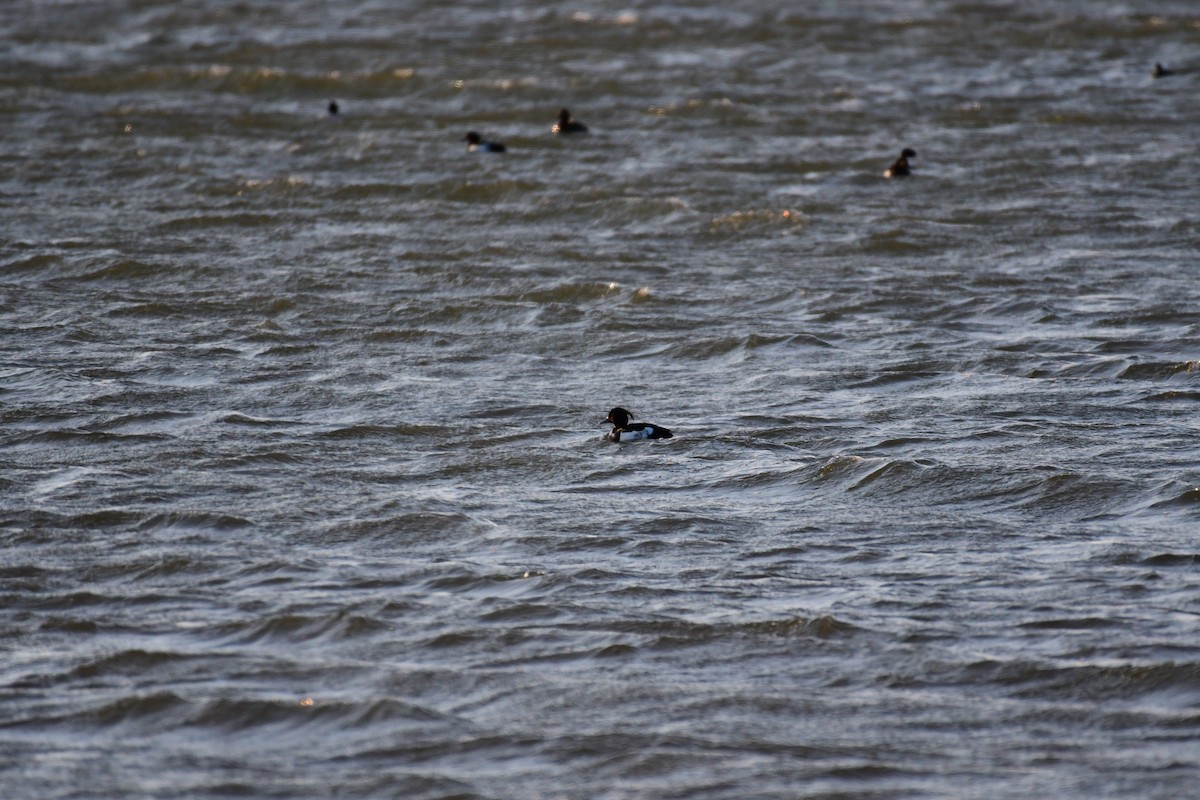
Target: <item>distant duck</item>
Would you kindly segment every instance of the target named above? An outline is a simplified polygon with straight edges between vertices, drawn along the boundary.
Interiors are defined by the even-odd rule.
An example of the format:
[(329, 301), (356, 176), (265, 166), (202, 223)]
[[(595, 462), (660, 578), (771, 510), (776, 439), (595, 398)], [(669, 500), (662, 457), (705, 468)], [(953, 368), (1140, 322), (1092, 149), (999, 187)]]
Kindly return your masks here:
[(1159, 78), (1174, 75), (1174, 71), (1164, 68), (1161, 63), (1156, 63), (1152, 72), (1152, 76), (1155, 78)]
[(559, 134), (588, 133), (588, 128), (584, 124), (572, 118), (567, 108), (562, 108), (559, 113), (558, 120), (556, 124), (552, 126), (552, 133)]
[(621, 407), (615, 407), (609, 412), (608, 416), (604, 422), (614, 425), (613, 430), (607, 434), (605, 438), (610, 441), (619, 443), (651, 439), (666, 439), (673, 438), (672, 432), (664, 427), (647, 423), (630, 423), (633, 416), (630, 412)]
[(491, 141), (483, 140), (477, 132), (472, 131), (467, 133), (463, 140), (467, 142), (467, 152), (474, 152), (502, 153), (507, 151), (503, 143)]
[(330, 101), (327, 108), (329, 116), (337, 116), (340, 110), (337, 101)]
[(910, 148), (904, 148), (900, 156), (883, 174), (886, 178), (905, 176), (912, 174), (908, 159), (917, 157), (916, 152)]

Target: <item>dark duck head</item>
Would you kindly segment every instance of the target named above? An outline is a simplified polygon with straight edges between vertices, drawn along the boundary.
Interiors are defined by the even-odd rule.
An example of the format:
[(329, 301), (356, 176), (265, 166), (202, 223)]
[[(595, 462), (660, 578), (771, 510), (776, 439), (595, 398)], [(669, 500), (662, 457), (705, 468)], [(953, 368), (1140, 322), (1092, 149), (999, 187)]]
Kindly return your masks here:
[(627, 442), (648, 439), (666, 439), (673, 438), (672, 432), (664, 427), (648, 423), (632, 423), (633, 415), (627, 410), (621, 407), (613, 407), (604, 422), (614, 426), (613, 430), (606, 435), (607, 440), (614, 442)]
[(583, 124), (572, 118), (567, 108), (562, 108), (559, 113), (557, 123), (552, 126), (552, 133), (559, 134), (584, 133), (588, 131), (587, 127)]
[(916, 153), (913, 149), (905, 147), (900, 156), (884, 173), (884, 177), (896, 177), (911, 175), (911, 168), (909, 163), (909, 159), (918, 157)]

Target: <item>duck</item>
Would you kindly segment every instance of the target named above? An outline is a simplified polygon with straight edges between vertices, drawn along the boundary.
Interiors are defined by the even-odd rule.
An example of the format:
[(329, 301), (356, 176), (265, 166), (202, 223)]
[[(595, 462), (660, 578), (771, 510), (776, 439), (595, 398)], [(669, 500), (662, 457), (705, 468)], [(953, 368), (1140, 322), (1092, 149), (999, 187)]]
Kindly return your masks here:
[(1171, 70), (1166, 68), (1160, 63), (1156, 63), (1152, 72), (1152, 76), (1155, 78), (1170, 76), (1176, 74)]
[(916, 153), (913, 149), (905, 147), (902, 151), (899, 157), (883, 174), (886, 178), (898, 177), (910, 175), (911, 171), (908, 159), (917, 157)]
[(609, 441), (619, 443), (643, 440), (668, 439), (673, 438), (673, 433), (665, 427), (648, 423), (630, 423), (633, 416), (629, 411), (621, 407), (613, 407), (603, 423), (613, 424), (614, 428), (604, 437)]
[(340, 113), (339, 104), (335, 101), (330, 101), (328, 104), (327, 109), (329, 116), (336, 116)]
[(557, 123), (553, 125), (551, 129), (552, 133), (557, 134), (588, 133), (588, 129), (586, 125), (572, 118), (568, 109), (564, 107), (560, 109)]
[(506, 152), (506, 148), (503, 143), (493, 141), (483, 140), (479, 134), (474, 131), (470, 131), (465, 136), (463, 141), (467, 142), (467, 152), (474, 152), (501, 153)]

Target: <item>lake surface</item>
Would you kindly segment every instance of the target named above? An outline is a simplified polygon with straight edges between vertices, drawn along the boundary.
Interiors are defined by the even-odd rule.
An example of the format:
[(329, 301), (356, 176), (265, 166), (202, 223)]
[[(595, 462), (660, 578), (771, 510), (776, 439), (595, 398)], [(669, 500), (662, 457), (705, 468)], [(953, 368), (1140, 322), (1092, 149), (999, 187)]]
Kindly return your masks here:
[[(18, 0), (0, 5), (0, 792), (8, 800), (78, 798), (730, 799), (767, 798), (1183, 798), (1200, 786), (1200, 22), (1195, 2), (628, 2), (206, 2)], [(669, 441), (609, 444), (600, 420), (617, 404), (676, 433)], [(592, 129), (583, 137), (549, 132), (563, 105)], [(506, 142), (505, 154), (466, 153), (468, 130)], [(918, 152), (908, 178), (881, 176), (904, 146)]]

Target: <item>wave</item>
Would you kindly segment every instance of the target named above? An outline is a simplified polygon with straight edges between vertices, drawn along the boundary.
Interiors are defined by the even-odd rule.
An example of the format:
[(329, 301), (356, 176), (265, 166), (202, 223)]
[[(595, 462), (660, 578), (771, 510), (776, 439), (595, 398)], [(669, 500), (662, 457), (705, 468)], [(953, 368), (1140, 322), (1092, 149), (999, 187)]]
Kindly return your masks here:
[(1142, 559), (1139, 563), (1145, 566), (1158, 568), (1189, 567), (1200, 565), (1200, 553), (1161, 553)]
[(914, 362), (884, 369), (866, 377), (848, 384), (850, 388), (860, 389), (889, 387), (914, 381), (927, 380), (945, 375), (950, 371), (950, 367), (935, 363), (921, 362)]
[(1132, 364), (1121, 371), (1117, 377), (1123, 380), (1138, 380), (1149, 381), (1168, 380), (1180, 375), (1186, 375), (1195, 373), (1200, 370), (1200, 361), (1191, 360), (1180, 362), (1145, 362)]
[(110, 280), (114, 281), (135, 280), (139, 281), (169, 274), (170, 268), (156, 264), (130, 259), (124, 259), (84, 274), (77, 276), (76, 280), (93, 281)]
[(937, 483), (954, 470), (927, 459), (865, 457), (856, 455), (840, 455), (833, 457), (811, 470), (813, 477), (820, 482), (834, 481), (848, 492), (868, 491), (872, 493), (907, 493), (919, 488), (937, 488)]
[(393, 731), (410, 725), (424, 729), (431, 724), (452, 722), (453, 718), (424, 707), (391, 698), (383, 698), (362, 702), (302, 697), (284, 699), (222, 698), (191, 704), (179, 724), (188, 727), (211, 728), (234, 733), (259, 731), (265, 727), (287, 730), (317, 726), (326, 726), (339, 729), (355, 730), (378, 725)]
[(188, 661), (191, 657), (180, 653), (147, 651), (140, 649), (130, 649), (105, 655), (75, 667), (67, 677), (71, 679), (91, 679), (121, 677), (134, 677), (143, 676), (156, 669)]
[(141, 444), (169, 440), (170, 436), (166, 434), (144, 433), (115, 433), (104, 431), (91, 431), (75, 429), (62, 429), (58, 430), (27, 432), (11, 436), (4, 441), (7, 445), (15, 447), (60, 446), (64, 445), (88, 447)]
[(1059, 666), (1039, 661), (1015, 660), (1006, 662), (982, 661), (964, 666), (957, 677), (967, 683), (996, 685), (1017, 696), (1061, 701), (1067, 699), (1092, 702), (1149, 702), (1156, 705), (1164, 703), (1177, 710), (1193, 712), (1200, 707), (1200, 662), (1138, 664)]
[(583, 283), (564, 283), (542, 288), (533, 289), (518, 294), (497, 296), (498, 300), (534, 303), (540, 305), (592, 303), (604, 301), (629, 291), (636, 292), (637, 290), (624, 290), (618, 283), (581, 282)]
[(276, 450), (210, 459), (200, 462), (206, 467), (218, 470), (233, 470), (260, 465), (295, 465), (307, 463), (311, 460), (311, 452), (303, 454)]
[(795, 638), (819, 641), (852, 637), (864, 631), (859, 627), (830, 615), (812, 617), (800, 616), (740, 622), (710, 623), (681, 620), (641, 620), (613, 623), (608, 628), (623, 634), (645, 637), (649, 640), (641, 645), (641, 649), (713, 643), (732, 638)]
[(52, 253), (39, 253), (19, 258), (14, 258), (0, 262), (0, 271), (7, 275), (17, 275), (25, 272), (38, 273), (45, 271), (56, 272), (66, 262), (60, 254)]
[[(92, 711), (79, 715), (91, 725), (106, 728), (121, 726), (131, 726), (154, 728), (173, 727), (181, 717), (181, 713), (189, 707), (187, 701), (172, 691), (160, 691), (124, 697), (106, 704)], [(61, 720), (65, 722), (73, 722), (76, 720)]]
[(447, 430), (438, 426), (428, 426), (408, 424), (391, 425), (373, 424), (356, 424), (320, 432), (316, 436), (322, 439), (355, 441), (381, 438), (391, 440), (404, 437), (426, 437), (435, 436)]
[[(97, 70), (60, 79), (61, 84), (77, 91), (95, 92), (170, 91), (194, 89), (252, 95), (267, 93), (273, 97), (278, 93), (355, 96), (386, 96), (420, 77), (415, 69), (398, 67), (374, 70), (340, 71), (314, 71), (255, 65), (280, 49), (260, 41), (246, 57), (252, 64), (211, 64), (207, 65), (171, 64), (144, 66), (138, 68)], [(370, 42), (356, 41), (353, 46), (356, 51), (370, 46)], [(331, 43), (322, 40), (317, 46), (327, 48)], [(236, 57), (236, 49), (226, 56)]]
[(809, 334), (763, 334), (751, 332), (727, 335), (695, 338), (670, 346), (663, 351), (644, 355), (659, 357), (664, 355), (677, 358), (699, 360), (716, 359), (731, 355), (737, 355), (747, 358), (752, 357), (757, 351), (775, 348), (806, 347), (830, 347), (830, 343)]
[(266, 643), (289, 643), (351, 640), (371, 637), (392, 629), (391, 625), (381, 620), (345, 611), (338, 611), (328, 614), (276, 614), (263, 619), (254, 619), (236, 623), (224, 623), (210, 631), (210, 635), (228, 645), (242, 645)]
[(136, 529), (144, 531), (190, 530), (205, 530), (217, 532), (226, 532), (253, 526), (253, 522), (245, 517), (225, 513), (194, 510), (190, 511), (180, 510), (168, 512), (148, 514), (137, 522)]
[(159, 223), (158, 227), (164, 232), (179, 231), (185, 232), (233, 226), (249, 229), (275, 229), (284, 221), (278, 214), (251, 212), (231, 212), (223, 214), (195, 213), (166, 220)]
[(123, 414), (103, 421), (95, 426), (110, 432), (115, 429), (121, 429), (139, 434), (154, 433), (177, 428), (183, 424), (196, 418), (195, 413), (180, 411), (161, 411), (160, 410)]
[(1200, 391), (1176, 390), (1170, 390), (1147, 395), (1140, 399), (1146, 402), (1193, 402), (1200, 401)]
[(296, 420), (257, 417), (240, 412), (231, 412), (223, 415), (219, 421), (225, 424), (244, 426), (263, 427), (289, 426), (299, 424)]
[(804, 213), (787, 207), (779, 209), (764, 209), (734, 212), (719, 215), (712, 218), (709, 223), (706, 232), (709, 237), (719, 240), (742, 236), (776, 235), (796, 232), (802, 229), (805, 219)]

